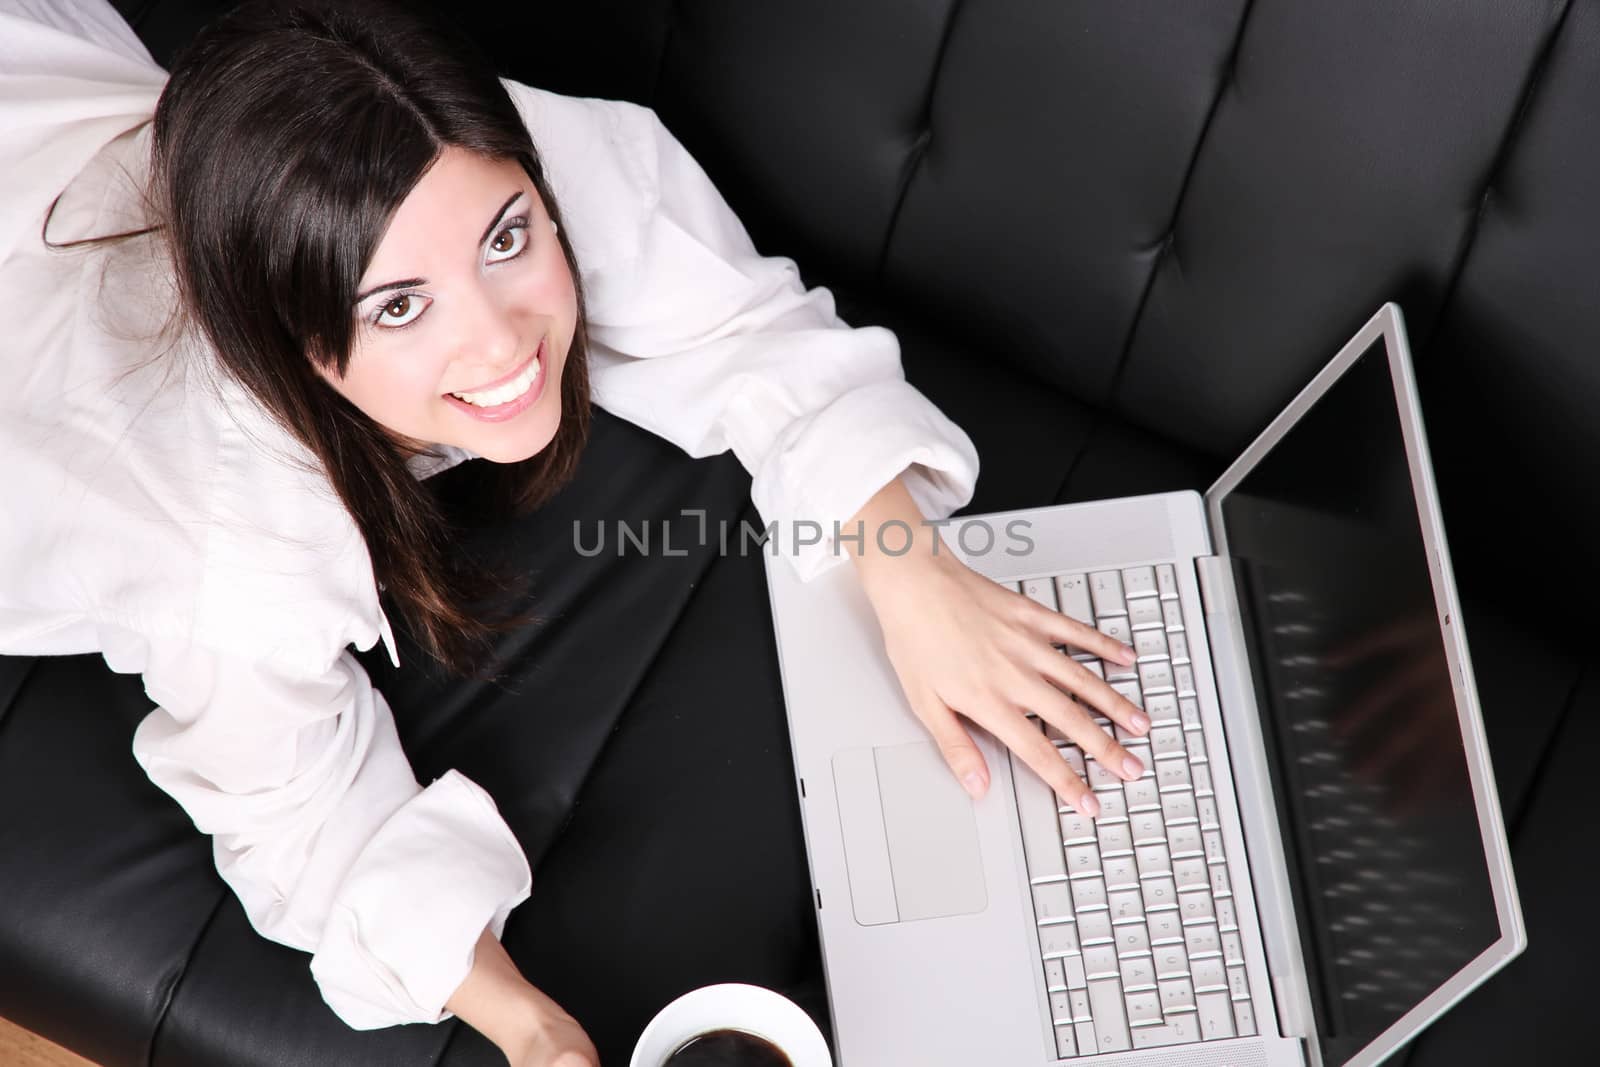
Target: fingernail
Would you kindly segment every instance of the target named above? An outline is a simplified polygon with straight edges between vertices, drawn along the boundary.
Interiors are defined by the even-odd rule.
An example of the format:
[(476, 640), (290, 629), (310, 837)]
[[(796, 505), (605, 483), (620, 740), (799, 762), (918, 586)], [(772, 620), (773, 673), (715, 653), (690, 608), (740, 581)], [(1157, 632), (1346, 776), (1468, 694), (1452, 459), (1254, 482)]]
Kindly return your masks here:
[(977, 771), (970, 772), (962, 779), (964, 787), (974, 799), (981, 799), (985, 788), (983, 778)]
[(1092, 794), (1085, 794), (1077, 803), (1077, 807), (1081, 813), (1092, 818), (1098, 815), (1100, 811), (1100, 806), (1097, 800)]
[(1141, 776), (1144, 770), (1143, 766), (1138, 759), (1130, 755), (1124, 758), (1122, 766), (1126, 776), (1130, 779), (1135, 779)]
[(1134, 664), (1137, 659), (1137, 652), (1131, 647), (1125, 645), (1122, 654), (1123, 662), (1128, 665)]
[(1150, 727), (1150, 719), (1143, 712), (1135, 712), (1130, 718), (1130, 722), (1133, 729), (1142, 733)]

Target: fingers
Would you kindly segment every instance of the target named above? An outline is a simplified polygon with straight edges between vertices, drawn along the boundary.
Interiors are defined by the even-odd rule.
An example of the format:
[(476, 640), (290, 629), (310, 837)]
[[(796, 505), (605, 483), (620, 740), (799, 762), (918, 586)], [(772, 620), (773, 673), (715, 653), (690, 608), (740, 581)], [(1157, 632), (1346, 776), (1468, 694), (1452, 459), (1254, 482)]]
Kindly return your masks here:
[(1077, 776), (1060, 753), (1037, 726), (1025, 717), (1014, 712), (1003, 717), (998, 726), (990, 726), (991, 732), (1045, 781), (1060, 798), (1078, 812), (1091, 818), (1099, 814), (1099, 805), (1087, 783)]
[(1026, 621), (1056, 644), (1067, 645), (1125, 665), (1133, 664), (1137, 657), (1133, 648), (1108, 636), (1095, 628), (1059, 612), (1050, 609), (1019, 593), (1015, 595), (1025, 614)]
[[(1145, 773), (1144, 763), (1134, 756), (1109, 733), (1097, 725), (1087, 711), (1053, 686), (1040, 679), (1024, 679), (1021, 687), (1023, 695), (1022, 705), (1038, 714), (1075, 742), (1084, 753), (1126, 781), (1136, 780)], [(1138, 710), (1113, 690), (1113, 695), (1136, 714)], [(1095, 676), (1084, 671), (1091, 679)]]
[(986, 793), (989, 782), (986, 761), (970, 735), (953, 712), (935, 695), (922, 689), (912, 702), (913, 710), (928, 730), (953, 774), (974, 800), (981, 799)]
[(1130, 732), (1141, 735), (1147, 733), (1150, 727), (1150, 719), (1141, 709), (1099, 676), (1072, 658), (1050, 650), (1034, 657), (1033, 666), (1063, 689), (1076, 695), (1079, 701), (1095, 708)]

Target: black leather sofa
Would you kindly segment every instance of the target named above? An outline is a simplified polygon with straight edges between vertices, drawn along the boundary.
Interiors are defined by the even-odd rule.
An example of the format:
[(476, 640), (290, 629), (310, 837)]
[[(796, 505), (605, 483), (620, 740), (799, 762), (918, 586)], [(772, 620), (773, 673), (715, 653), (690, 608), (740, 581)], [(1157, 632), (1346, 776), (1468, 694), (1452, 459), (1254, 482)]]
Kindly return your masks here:
[[(1600, 4), (1558, 0), (1191, 0), (1168, 4), (1025, 0), (593, 0), (567, 5), (456, 0), (450, 8), (515, 77), (561, 92), (627, 98), (653, 106), (710, 171), (765, 251), (797, 258), (811, 283), (833, 287), (846, 320), (895, 328), (909, 378), (973, 435), (984, 465), (970, 513), (1183, 487), (1202, 488), (1383, 300), (1406, 312), (1531, 948), (1396, 1058), (1409, 1065), (1586, 1062), (1587, 973), (1600, 952), (1581, 826), (1600, 742), (1600, 683), (1591, 667), (1599, 457), (1599, 178)], [(603, 412), (577, 481), (526, 523), (473, 533), (478, 550), (517, 553), (542, 568), (541, 605), (556, 622), (508, 641), (517, 672), (507, 687), (454, 684), (423, 671), (408, 641), (401, 673), (368, 655), (423, 782), (455, 766), (493, 792), (535, 864), (534, 896), (511, 919), (505, 942), (530, 978), (572, 1008), (616, 1064), (653, 1010), (693, 984), (744, 979), (784, 989), (827, 1022), (761, 564), (756, 556), (578, 557), (570, 548), (573, 519), (671, 520), (683, 507), (754, 523), (746, 476), (731, 456), (695, 461)], [(496, 1064), (497, 1052), (459, 1023), (354, 1034), (326, 1010), (298, 953), (258, 938), (212, 868), (208, 843), (130, 759), (129, 737), (148, 705), (137, 678), (112, 675), (96, 657), (0, 661), (0, 1013), (106, 1065)], [(666, 930), (630, 918), (639, 891), (714, 916), (758, 867), (794, 887), (689, 951)], [(164, 61), (223, 2), (118, 0), (157, 58)], [(650, 830), (691, 814), (705, 823), (688, 855), (651, 855)], [(439, 478), (446, 499), (471, 499), (470, 469)]]

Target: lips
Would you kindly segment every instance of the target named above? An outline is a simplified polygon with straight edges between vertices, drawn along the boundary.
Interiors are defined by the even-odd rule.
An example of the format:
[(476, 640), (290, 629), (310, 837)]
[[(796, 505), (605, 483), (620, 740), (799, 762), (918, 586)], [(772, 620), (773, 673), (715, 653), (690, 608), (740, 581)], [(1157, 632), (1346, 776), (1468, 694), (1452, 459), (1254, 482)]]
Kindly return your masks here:
[(545, 349), (545, 342), (542, 338), (538, 348), (528, 360), (500, 378), (490, 383), (463, 390), (455, 390), (445, 395), (469, 393), (482, 393), (499, 387), (513, 380), (526, 370), (535, 359), (541, 359)]

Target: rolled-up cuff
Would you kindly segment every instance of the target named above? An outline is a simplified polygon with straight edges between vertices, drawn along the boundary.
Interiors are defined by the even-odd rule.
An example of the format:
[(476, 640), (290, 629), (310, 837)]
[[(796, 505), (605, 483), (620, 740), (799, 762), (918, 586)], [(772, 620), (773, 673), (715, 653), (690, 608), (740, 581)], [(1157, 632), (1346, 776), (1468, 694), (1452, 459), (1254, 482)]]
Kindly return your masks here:
[[(979, 469), (978, 455), (968, 435), (904, 379), (894, 379), (852, 390), (809, 418), (792, 422), (763, 452), (760, 437), (763, 427), (785, 424), (780, 412), (762, 412), (759, 400), (747, 392), (737, 399), (729, 419), (729, 435), (736, 454), (765, 456), (753, 474), (752, 500), (778, 543), (777, 553), (788, 559), (804, 582), (845, 560), (836, 535), (853, 533), (847, 522), (875, 493), (899, 475), (926, 519), (943, 519), (972, 500)], [(902, 535), (884, 532), (885, 543), (896, 548)]]
[(445, 774), (389, 818), (371, 840), (342, 883), (311, 965), (312, 974), (331, 1009), (353, 1029), (366, 1030), (417, 1022), (436, 1023), (452, 1017), (444, 1005), (470, 972), (478, 939), (486, 927), (499, 939), (510, 911), (531, 895), (531, 873), (525, 855), (486, 792), (456, 771)]

